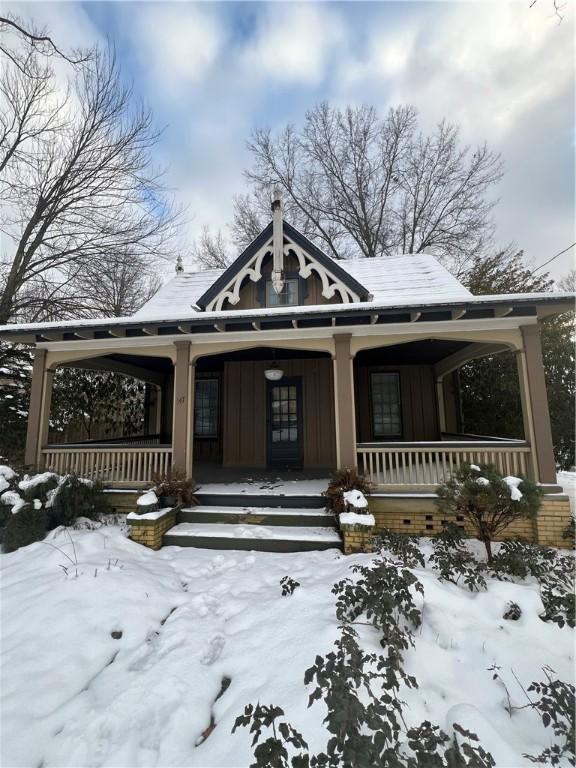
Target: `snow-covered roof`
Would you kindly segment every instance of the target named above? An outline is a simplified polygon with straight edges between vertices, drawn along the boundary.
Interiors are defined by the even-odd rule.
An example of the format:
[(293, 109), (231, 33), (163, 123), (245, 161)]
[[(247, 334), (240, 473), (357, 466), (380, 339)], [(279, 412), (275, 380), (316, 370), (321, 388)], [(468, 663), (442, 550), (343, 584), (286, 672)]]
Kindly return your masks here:
[(154, 296), (133, 315), (134, 318), (149, 319), (155, 319), (173, 316), (179, 316), (185, 313), (191, 313), (195, 304), (200, 297), (224, 271), (220, 269), (212, 269), (198, 272), (184, 272), (176, 275), (161, 287)]
[[(373, 302), (381, 306), (405, 304), (415, 304), (433, 299), (440, 301), (459, 301), (468, 299), (473, 295), (432, 255), (407, 255), (347, 261), (339, 261), (338, 265), (364, 286), (373, 295)], [(183, 316), (192, 311), (197, 301), (215, 281), (223, 274), (224, 270), (213, 269), (205, 271), (178, 274), (163, 286), (133, 317), (140, 319), (164, 319)]]
[(405, 254), (394, 257), (386, 257), (339, 262), (341, 266), (368, 289), (378, 303), (396, 303), (401, 299), (415, 303), (432, 298), (449, 301), (465, 300), (473, 296), (434, 256), (426, 254), (415, 255)]

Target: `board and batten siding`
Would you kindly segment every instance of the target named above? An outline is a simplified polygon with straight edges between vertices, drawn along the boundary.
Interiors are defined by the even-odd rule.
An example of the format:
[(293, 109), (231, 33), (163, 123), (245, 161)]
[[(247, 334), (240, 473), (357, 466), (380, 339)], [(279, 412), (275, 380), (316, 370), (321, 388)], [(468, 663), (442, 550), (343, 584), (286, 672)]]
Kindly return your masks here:
[[(233, 361), (224, 363), (223, 408), (223, 466), (265, 467), (267, 448), (267, 411), (265, 370), (269, 364), (263, 361)], [(336, 460), (334, 404), (332, 361), (327, 359), (283, 360), (280, 364), (286, 376), (302, 376), (304, 468), (334, 468)]]
[(398, 438), (409, 442), (424, 441), (434, 441), (439, 439), (439, 428), (434, 374), (431, 366), (417, 365), (379, 366), (368, 365), (355, 367), (355, 375), (357, 422), (357, 442), (383, 441), (381, 438), (375, 438), (373, 434), (370, 383), (370, 373), (375, 372), (395, 372), (399, 374), (400, 384), (402, 423), (402, 435)]

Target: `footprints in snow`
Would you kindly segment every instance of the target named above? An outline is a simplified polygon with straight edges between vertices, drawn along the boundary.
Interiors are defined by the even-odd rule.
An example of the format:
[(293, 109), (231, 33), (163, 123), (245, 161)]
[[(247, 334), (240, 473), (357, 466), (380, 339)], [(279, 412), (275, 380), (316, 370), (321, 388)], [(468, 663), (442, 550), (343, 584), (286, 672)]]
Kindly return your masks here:
[(207, 648), (199, 661), (204, 665), (209, 666), (215, 663), (221, 655), (226, 642), (224, 636), (219, 634), (213, 637), (210, 641)]

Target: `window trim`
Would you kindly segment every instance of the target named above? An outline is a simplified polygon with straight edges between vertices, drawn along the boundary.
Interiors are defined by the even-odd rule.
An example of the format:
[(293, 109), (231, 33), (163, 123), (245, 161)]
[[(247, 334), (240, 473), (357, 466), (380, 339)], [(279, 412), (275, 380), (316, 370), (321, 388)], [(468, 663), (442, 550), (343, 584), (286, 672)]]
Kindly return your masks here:
[[(373, 440), (390, 441), (397, 439), (403, 439), (403, 421), (402, 398), (401, 377), (399, 371), (382, 370), (376, 369), (369, 369), (370, 405), (370, 427)], [(374, 399), (374, 394), (373, 379), (374, 375), (387, 375), (395, 377), (397, 385), (399, 413), (399, 431), (394, 433), (385, 434), (377, 433), (375, 428)]]
[[(206, 439), (211, 440), (218, 439), (220, 434), (220, 377), (211, 375), (211, 376), (198, 377), (196, 380), (194, 390), (194, 439)], [(215, 424), (215, 428), (213, 432), (207, 433), (206, 432), (200, 433), (197, 432), (197, 421), (196, 414), (197, 410), (196, 405), (196, 399), (199, 389), (198, 385), (204, 382), (216, 382), (216, 391)]]

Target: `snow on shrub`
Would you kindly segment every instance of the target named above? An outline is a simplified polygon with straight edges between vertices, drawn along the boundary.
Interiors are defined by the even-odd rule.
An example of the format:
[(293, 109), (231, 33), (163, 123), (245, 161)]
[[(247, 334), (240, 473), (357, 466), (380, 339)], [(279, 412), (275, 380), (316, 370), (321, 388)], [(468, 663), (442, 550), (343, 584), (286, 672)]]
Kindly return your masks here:
[(541, 491), (535, 484), (528, 480), (511, 476), (503, 477), (492, 464), (477, 465), (464, 463), (453, 474), (451, 478), (437, 488), (437, 505), (442, 514), (462, 516), (472, 527), (476, 535), (485, 545), (488, 562), (492, 561), (491, 542), (516, 520), (535, 517), (541, 502)]
[(0, 495), (0, 538), (4, 551), (9, 552), (44, 538), (46, 532), (62, 525), (70, 525), (78, 518), (99, 519), (102, 514), (109, 511), (109, 505), (103, 493), (101, 484), (72, 475), (60, 476), (52, 472), (46, 472), (35, 475), (24, 475), (21, 479), (12, 468), (0, 464), (0, 487), (7, 488)]
[(372, 484), (354, 469), (339, 470), (330, 482), (327, 489), (323, 494), (326, 499), (326, 503), (327, 509), (337, 514), (348, 512), (351, 506), (357, 510), (368, 508), (368, 503), (365, 497), (372, 492)]

